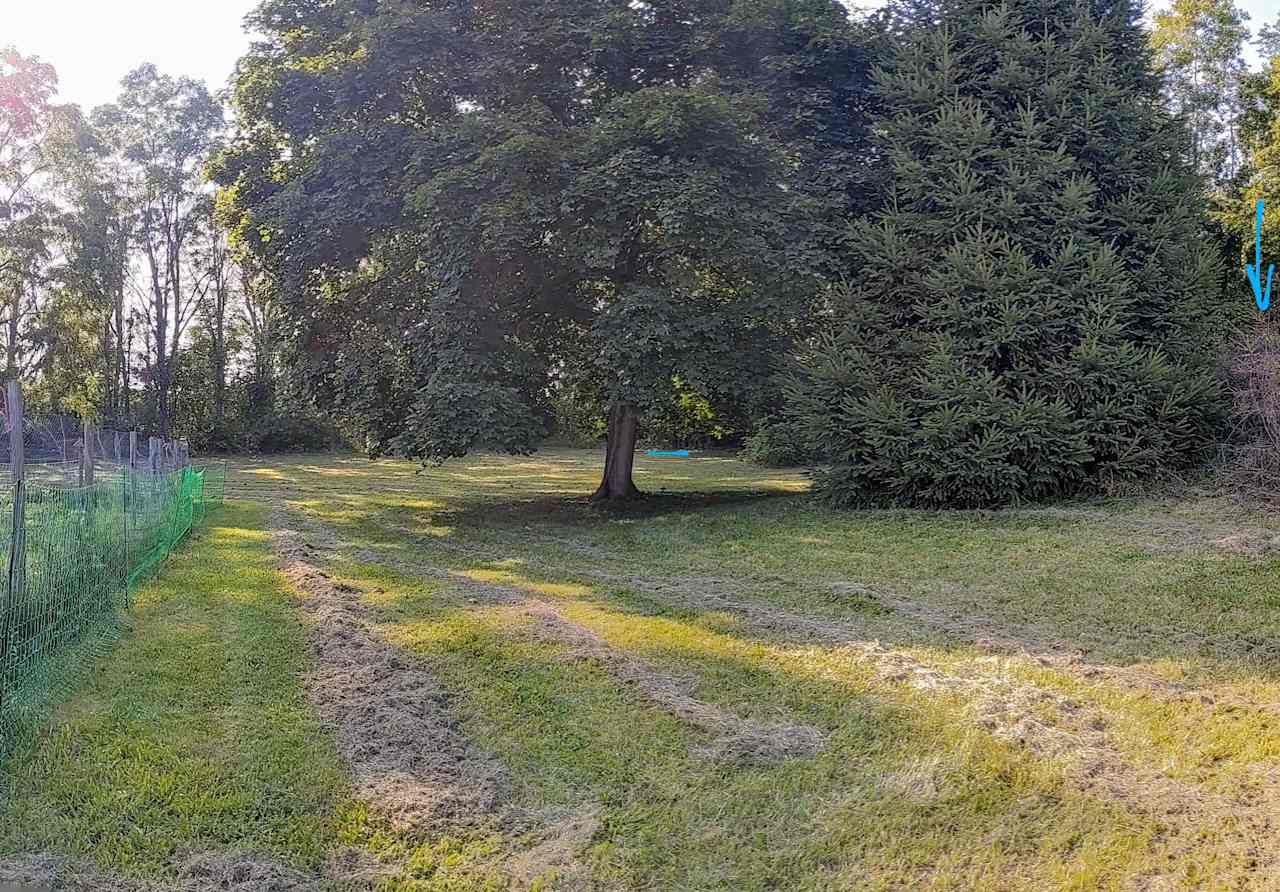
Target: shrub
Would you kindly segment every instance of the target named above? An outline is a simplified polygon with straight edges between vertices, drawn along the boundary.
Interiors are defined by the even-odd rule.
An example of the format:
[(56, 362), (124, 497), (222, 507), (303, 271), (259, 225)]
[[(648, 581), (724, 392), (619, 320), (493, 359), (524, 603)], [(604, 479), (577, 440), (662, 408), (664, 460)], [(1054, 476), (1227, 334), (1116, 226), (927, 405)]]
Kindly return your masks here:
[(313, 415), (303, 413), (269, 412), (254, 420), (245, 433), (243, 443), (244, 448), (251, 453), (272, 453), (318, 451), (330, 449), (343, 444), (343, 439), (336, 427)]
[(1231, 383), (1233, 419), (1235, 423), (1234, 441), (1229, 447), (1229, 460), (1226, 467), (1228, 481), (1244, 495), (1271, 500), (1280, 495), (1280, 331), (1261, 321), (1240, 336), (1227, 363)]
[(766, 467), (793, 467), (808, 464), (811, 456), (800, 441), (799, 435), (781, 420), (771, 419), (761, 423), (755, 432), (746, 439), (741, 455), (744, 460)]

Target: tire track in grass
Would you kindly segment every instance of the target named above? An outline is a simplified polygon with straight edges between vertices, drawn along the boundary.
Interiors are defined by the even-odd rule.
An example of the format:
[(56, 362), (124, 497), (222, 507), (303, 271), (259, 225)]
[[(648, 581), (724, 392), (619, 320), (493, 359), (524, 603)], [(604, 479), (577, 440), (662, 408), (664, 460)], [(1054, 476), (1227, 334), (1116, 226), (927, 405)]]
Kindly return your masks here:
[[(852, 582), (833, 582), (826, 584), (834, 594), (879, 606), (890, 614), (908, 618), (928, 630), (965, 641), (986, 652), (1024, 658), (1037, 666), (1052, 669), (1089, 684), (1105, 682), (1125, 691), (1135, 691), (1167, 703), (1213, 705), (1280, 715), (1280, 703), (1247, 697), (1234, 692), (1205, 689), (1167, 680), (1137, 666), (1117, 666), (1085, 659), (1084, 650), (1072, 647), (1042, 625), (1003, 621), (973, 611), (970, 607), (952, 609), (925, 603), (885, 589)], [(727, 577), (700, 575), (665, 575), (649, 577), (617, 574), (588, 567), (572, 567), (571, 576), (632, 591), (669, 609), (728, 613), (744, 621), (752, 632), (791, 642), (838, 645), (876, 640), (883, 629), (864, 621), (807, 616), (766, 604), (750, 596), (773, 588), (794, 586), (796, 580)], [(433, 539), (429, 544), (475, 559), (501, 560), (496, 551)], [(527, 556), (526, 565), (551, 574), (565, 572), (536, 557)], [(363, 559), (375, 563), (391, 560), (385, 553), (365, 549)], [(612, 565), (619, 561), (616, 552), (604, 551), (598, 553), (601, 563)], [(571, 551), (563, 538), (543, 536), (539, 539)], [(410, 572), (430, 572), (432, 568), (400, 561)], [(413, 530), (398, 526), (393, 529), (407, 537), (415, 536)]]
[[(842, 599), (852, 599), (918, 623), (924, 629), (968, 642), (983, 651), (1020, 656), (1088, 682), (1106, 681), (1126, 690), (1136, 689), (1173, 703), (1199, 702), (1280, 714), (1279, 703), (1252, 699), (1235, 693), (1190, 686), (1163, 679), (1137, 666), (1118, 666), (1085, 659), (1086, 649), (1069, 644), (1044, 624), (992, 618), (965, 603), (953, 608), (924, 602), (881, 587), (846, 581), (813, 582), (814, 588), (825, 588)], [(625, 557), (610, 549), (593, 545), (577, 545), (565, 537), (522, 530), (522, 535), (535, 535), (537, 545), (549, 545), (592, 562), (568, 568), (527, 553), (524, 564), (550, 574), (565, 575), (627, 589), (673, 609), (718, 610), (741, 617), (756, 631), (793, 641), (836, 644), (874, 638), (884, 630), (866, 622), (806, 616), (761, 603), (750, 596), (797, 587), (795, 578), (754, 576), (745, 578), (689, 574), (642, 577), (599, 570), (596, 565), (615, 566)], [(1254, 540), (1264, 535), (1270, 544), (1280, 543), (1280, 535), (1252, 527), (1216, 526), (1165, 519), (1161, 528), (1185, 536), (1195, 535), (1191, 545), (1223, 549), (1234, 539), (1226, 533), (1233, 531)], [(431, 538), (428, 545), (477, 560), (501, 561), (510, 554), (484, 546)], [(1038, 508), (1030, 514), (1117, 521), (1113, 513)], [(414, 541), (419, 532), (401, 524), (387, 524), (383, 528)], [(1193, 630), (1181, 630), (1181, 637), (1194, 645), (1210, 641)], [(1140, 630), (1151, 635), (1168, 634), (1166, 629), (1153, 628)], [(383, 555), (368, 560), (387, 560)]]
[[(1107, 733), (1113, 717), (1108, 710), (1091, 706), (1010, 674), (1010, 655), (1092, 681), (1104, 680), (1174, 702), (1194, 699), (1274, 712), (1275, 705), (1189, 689), (1134, 669), (1085, 662), (1079, 653), (1057, 648), (1050, 639), (1008, 633), (986, 617), (953, 617), (859, 586), (858, 595), (877, 595), (882, 604), (942, 631), (974, 638), (979, 647), (996, 653), (967, 663), (968, 673), (942, 671), (906, 652), (881, 645), (856, 624), (805, 616), (729, 595), (726, 579), (716, 578), (706, 591), (695, 577), (657, 580), (629, 580), (630, 586), (665, 606), (682, 610), (716, 610), (740, 617), (753, 631), (832, 646), (832, 652), (871, 664), (877, 681), (907, 686), (927, 694), (951, 694), (961, 697), (975, 722), (997, 738), (1061, 766), (1066, 783), (1080, 792), (1123, 806), (1128, 812), (1151, 820), (1174, 855), (1192, 856), (1207, 829), (1224, 837), (1244, 865), (1239, 874), (1249, 883), (1280, 874), (1280, 845), (1273, 841), (1280, 826), (1280, 772), (1275, 765), (1248, 766), (1248, 787), (1223, 794), (1134, 763), (1115, 746)], [(1142, 878), (1154, 888), (1174, 888), (1162, 874)]]
[(698, 699), (691, 695), (697, 680), (659, 672), (647, 663), (611, 646), (591, 630), (566, 618), (547, 602), (531, 598), (509, 597), (499, 594), (494, 600), (511, 605), (517, 611), (535, 621), (533, 632), (536, 636), (564, 647), (564, 657), (573, 660), (590, 660), (602, 665), (619, 681), (638, 692), (651, 703), (680, 719), (716, 735), (710, 743), (695, 749), (695, 754), (717, 761), (738, 764), (769, 764), (791, 759), (812, 757), (825, 748), (826, 740), (819, 730), (807, 724), (792, 722), (762, 722), (742, 717), (730, 711)]
[[(1088, 660), (1081, 649), (1072, 647), (1040, 625), (1004, 622), (968, 609), (950, 609), (926, 604), (886, 590), (857, 583), (831, 583), (833, 592), (878, 605), (892, 614), (908, 618), (926, 628), (963, 641), (987, 653), (1026, 659), (1033, 665), (1055, 670), (1086, 683), (1105, 682), (1127, 691), (1136, 691), (1166, 703), (1214, 705), (1280, 715), (1280, 703), (1246, 697), (1237, 693), (1196, 687), (1165, 679), (1137, 666), (1119, 666)], [(600, 572), (581, 575), (630, 590), (670, 609), (721, 612), (741, 618), (753, 632), (789, 641), (834, 645), (855, 644), (876, 639), (881, 630), (868, 623), (808, 616), (735, 595), (735, 591), (748, 592), (761, 590), (759, 581), (697, 576), (669, 576), (646, 579)]]
[[(717, 578), (705, 589), (697, 578), (628, 581), (632, 587), (673, 609), (722, 611), (740, 617), (753, 631), (830, 647), (829, 653), (870, 665), (877, 682), (905, 686), (928, 696), (957, 696), (971, 721), (998, 739), (1060, 766), (1066, 784), (1077, 791), (1116, 804), (1161, 828), (1160, 835), (1174, 855), (1191, 855), (1201, 840), (1203, 828), (1212, 828), (1231, 841), (1231, 850), (1252, 864), (1242, 872), (1248, 878), (1270, 877), (1280, 866), (1280, 850), (1272, 851), (1267, 842), (1280, 825), (1279, 785), (1272, 770), (1256, 772), (1254, 788), (1227, 796), (1134, 763), (1113, 744), (1107, 731), (1113, 718), (1108, 710), (1088, 705), (1011, 674), (1009, 657), (995, 654), (967, 662), (965, 672), (947, 671), (932, 666), (906, 651), (888, 647), (868, 637), (868, 630), (857, 624), (800, 615), (729, 595), (730, 579)], [(1112, 681), (1127, 682), (1134, 673), (1115, 667), (1097, 667), (1082, 662), (1076, 654), (1053, 652), (1036, 654), (1038, 664), (1079, 669), (1095, 675), (1105, 672)], [(1004, 638), (999, 646), (988, 643), (985, 649), (1017, 654), (1016, 658), (1034, 656), (1018, 646), (1027, 642)], [(1146, 877), (1159, 887), (1163, 876)], [(1151, 686), (1158, 687), (1160, 681), (1143, 676)]]

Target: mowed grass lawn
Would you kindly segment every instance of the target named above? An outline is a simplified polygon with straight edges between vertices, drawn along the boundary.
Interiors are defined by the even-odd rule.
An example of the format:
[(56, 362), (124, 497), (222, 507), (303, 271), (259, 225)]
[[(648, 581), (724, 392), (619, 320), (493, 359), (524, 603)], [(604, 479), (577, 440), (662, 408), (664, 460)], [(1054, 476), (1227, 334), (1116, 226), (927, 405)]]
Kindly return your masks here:
[[(616, 511), (587, 504), (602, 458), (594, 451), (548, 450), (527, 459), (481, 455), (423, 471), (410, 463), (322, 455), (233, 462), (228, 505), (140, 595), (130, 631), (40, 734), (5, 761), (0, 856), (51, 852), (74, 857), (111, 876), (175, 877), (194, 852), (251, 855), (312, 877), (317, 888), (458, 889), (1280, 889), (1280, 524), (1221, 498), (1192, 494), (994, 512), (830, 511), (811, 501), (803, 474), (754, 468), (725, 455), (636, 463), (646, 502)], [(282, 515), (314, 543), (315, 561), (408, 671), (429, 671), (458, 732), (501, 773), (498, 801), (485, 811), (406, 828), (361, 796), (331, 728), (310, 704), (309, 616), (276, 566), (268, 531)]]

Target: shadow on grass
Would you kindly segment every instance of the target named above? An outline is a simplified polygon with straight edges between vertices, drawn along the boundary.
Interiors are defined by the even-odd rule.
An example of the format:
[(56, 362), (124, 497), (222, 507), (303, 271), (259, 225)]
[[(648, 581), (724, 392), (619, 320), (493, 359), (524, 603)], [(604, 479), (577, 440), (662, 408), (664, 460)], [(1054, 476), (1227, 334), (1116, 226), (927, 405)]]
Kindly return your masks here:
[[(1214, 590), (1202, 592), (1200, 608), (1187, 615), (1175, 608), (1161, 619), (1116, 607), (1099, 611), (1094, 603), (1058, 602), (1058, 613), (1013, 614), (996, 603), (984, 603), (981, 592), (953, 591), (945, 598), (922, 596), (898, 598), (887, 588), (884, 601), (876, 587), (844, 586), (808, 578), (724, 572), (706, 576), (636, 563), (628, 553), (606, 547), (598, 552), (564, 553), (558, 540), (533, 537), (496, 554), (483, 546), (459, 547), (455, 534), (443, 539), (397, 535), (378, 536), (371, 549), (410, 573), (417, 564), (431, 565), (480, 582), (493, 575), (510, 578), (492, 580), (545, 597), (567, 587), (583, 587), (587, 601), (637, 616), (663, 616), (704, 626), (746, 641), (786, 641), (829, 645), (838, 640), (878, 640), (889, 646), (926, 646), (946, 654), (970, 653), (975, 644), (985, 650), (1075, 655), (1087, 661), (1119, 667), (1164, 660), (1187, 661), (1187, 669), (1212, 675), (1268, 681), (1280, 678), (1280, 642), (1268, 627), (1254, 627), (1243, 621), (1224, 622), (1234, 611), (1225, 609), (1229, 579), (1200, 579)], [(517, 527), (520, 521), (469, 511), (472, 529)], [(1129, 592), (1132, 599), (1154, 601), (1176, 583), (1164, 582)], [(538, 554), (544, 545), (558, 549), (551, 559)], [(1177, 583), (1195, 585), (1192, 577), (1183, 576)], [(748, 619), (755, 610), (759, 623)]]
[[(589, 584), (600, 596), (644, 614), (669, 613), (732, 629), (733, 603), (789, 612), (800, 618), (865, 626), (868, 636), (899, 645), (1077, 655), (1090, 662), (1119, 666), (1173, 660), (1186, 665), (1156, 667), (1206, 679), (1267, 682), (1280, 678), (1280, 640), (1275, 581), (1280, 562), (1221, 552), (1211, 541), (1240, 520), (1234, 513), (1193, 521), (1159, 506), (1139, 515), (1079, 507), (996, 512), (827, 511), (806, 495), (764, 488), (663, 492), (615, 505), (556, 493), (534, 480), (529, 492), (493, 494), (465, 502), (445, 493), (431, 505), (397, 495), (315, 507), (317, 516), (351, 539), (394, 562), (460, 571), (517, 569), (551, 583)], [(770, 628), (763, 637), (787, 638), (786, 629)], [(733, 634), (761, 636), (743, 626)]]
[(791, 492), (763, 490), (720, 490), (701, 492), (669, 492), (647, 493), (638, 498), (616, 502), (594, 501), (588, 496), (570, 497), (559, 495), (486, 502), (438, 512), (433, 515), (440, 523), (466, 528), (525, 525), (535, 521), (565, 526), (591, 525), (610, 520), (640, 520), (678, 514), (685, 514), (720, 508), (746, 507), (776, 502), (783, 499), (806, 500), (807, 495)]

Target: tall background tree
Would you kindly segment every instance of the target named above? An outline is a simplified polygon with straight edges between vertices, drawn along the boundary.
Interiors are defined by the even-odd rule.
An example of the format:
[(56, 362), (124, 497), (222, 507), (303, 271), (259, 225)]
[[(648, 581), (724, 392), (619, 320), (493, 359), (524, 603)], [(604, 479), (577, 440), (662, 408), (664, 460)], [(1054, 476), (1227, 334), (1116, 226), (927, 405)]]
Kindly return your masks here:
[(1280, 54), (1280, 14), (1275, 21), (1261, 25), (1254, 39), (1254, 43), (1259, 54), (1264, 61), (1264, 68), (1267, 60)]
[(149, 415), (162, 436), (170, 435), (172, 419), (170, 393), (184, 334), (199, 309), (210, 274), (192, 258), (200, 239), (217, 239), (206, 227), (208, 198), (202, 174), (222, 125), (222, 108), (201, 82), (163, 75), (152, 65), (143, 65), (125, 77), (118, 102), (95, 111), (95, 121), (121, 162), (117, 170), (134, 216), (133, 240), (145, 266), (137, 292), (145, 326), (141, 340), (145, 347)]
[(239, 135), (218, 168), (223, 216), (270, 283), (289, 326), (292, 361), (313, 394), (367, 438), (372, 448), (437, 461), (482, 445), (523, 452), (546, 430), (548, 387), (568, 379), (590, 389), (608, 417), (606, 461), (599, 497), (630, 497), (632, 453), (646, 415), (669, 402), (677, 380), (714, 403), (761, 406), (777, 363), (811, 317), (816, 280), (831, 267), (837, 234), (823, 226), (860, 199), (866, 124), (864, 37), (835, 2), (750, 3), (697, 0), (653, 5), (584, 0), (553, 4), (366, 4), (268, 0), (252, 20), (265, 39), (240, 65), (235, 96)]
[[(77, 332), (73, 337), (65, 315), (54, 328), (65, 336), (59, 350), (65, 352), (68, 343), (82, 343), (86, 335), (96, 343), (87, 353), (82, 348), (75, 362), (60, 375), (50, 377), (63, 383), (46, 388), (47, 406), (51, 407), (68, 398), (71, 390), (99, 393), (100, 405), (95, 406), (98, 417), (110, 424), (128, 426), (133, 409), (128, 287), (136, 216), (121, 185), (120, 165), (99, 132), (77, 107), (64, 110), (65, 127), (54, 154), (53, 192), (61, 209), (60, 239), (65, 260), (60, 277), (66, 298), (63, 304), (82, 308), (81, 323), (89, 332)], [(70, 369), (93, 375), (94, 387), (88, 388)], [(61, 366), (73, 363), (70, 355), (60, 355), (56, 362)]]
[[(233, 307), (241, 302), (238, 290), (242, 283), (242, 277), (225, 235), (214, 224), (210, 218), (203, 243), (196, 248), (194, 260), (202, 275), (197, 297), (197, 320), (208, 341), (208, 380), (212, 393), (211, 399), (212, 407), (208, 425), (211, 431), (221, 433), (227, 431), (227, 393), (229, 366), (233, 354), (234, 324)], [(223, 448), (232, 444), (223, 441)]]
[(222, 105), (203, 85), (163, 75), (152, 66), (142, 65), (125, 79), (119, 101), (87, 115), (76, 106), (52, 104), (57, 81), (52, 67), (9, 48), (0, 57), (0, 337), (6, 374), (22, 379), (32, 412), (86, 414), (111, 427), (133, 428), (188, 437), (197, 448), (281, 448), (329, 445), (337, 434), (317, 421), (297, 388), (277, 388), (281, 325), (276, 301), (263, 276), (247, 274), (212, 215), (213, 190), (203, 169), (221, 136)]
[(43, 188), (52, 168), (49, 152), (50, 133), (57, 110), (50, 104), (58, 83), (53, 68), (37, 59), (21, 55), (13, 48), (0, 47), (0, 336), (4, 345), (4, 377), (17, 378), (32, 372), (42, 353), (39, 310), (45, 297), (49, 266), (54, 254), (54, 218), (57, 211)]
[(1159, 66), (1166, 80), (1166, 95), (1173, 109), (1185, 118), (1192, 133), (1192, 158), (1198, 169), (1215, 183), (1228, 183), (1239, 171), (1242, 160), (1239, 127), (1242, 82), (1248, 73), (1242, 50), (1249, 37), (1248, 16), (1230, 0), (1173, 0), (1169, 8), (1155, 14), (1151, 42)]

